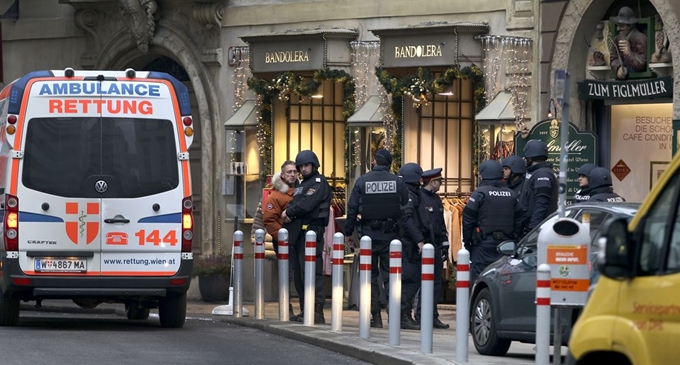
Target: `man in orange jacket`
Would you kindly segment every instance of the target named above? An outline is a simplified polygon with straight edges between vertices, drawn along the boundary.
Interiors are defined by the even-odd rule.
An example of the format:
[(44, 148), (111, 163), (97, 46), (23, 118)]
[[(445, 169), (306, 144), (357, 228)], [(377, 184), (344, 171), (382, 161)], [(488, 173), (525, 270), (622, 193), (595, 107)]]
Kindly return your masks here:
[[(294, 161), (289, 160), (284, 162), (281, 168), (281, 172), (277, 172), (272, 179), (273, 188), (267, 199), (263, 208), (263, 219), (266, 230), (272, 237), (275, 250), (278, 255), (278, 232), (283, 226), (283, 220), (281, 214), (286, 208), (289, 202), (293, 199), (293, 195), (295, 188), (298, 184), (298, 173)], [(295, 249), (295, 245), (289, 245), (289, 253), (290, 267), (293, 272), (299, 272), (293, 269), (301, 264), (298, 260), (298, 255)], [(304, 291), (302, 277), (293, 277), (293, 283), (297, 292), (300, 293), (303, 289)], [(299, 315), (291, 315), (290, 320), (296, 322)], [(294, 240), (289, 238), (289, 242), (297, 242)]]

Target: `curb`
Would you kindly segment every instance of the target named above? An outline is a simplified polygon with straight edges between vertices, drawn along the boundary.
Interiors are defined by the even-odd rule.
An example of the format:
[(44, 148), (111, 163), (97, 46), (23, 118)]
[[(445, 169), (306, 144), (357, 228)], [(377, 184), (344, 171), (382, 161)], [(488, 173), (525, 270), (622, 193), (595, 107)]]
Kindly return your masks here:
[(265, 332), (308, 344), (377, 365), (392, 365), (445, 364), (450, 365), (456, 363), (449, 361), (432, 357), (412, 351), (360, 339), (349, 333), (334, 333), (324, 327), (310, 327), (299, 324), (290, 324), (286, 322), (274, 321), (255, 321), (247, 319), (230, 318), (221, 320), (222, 322), (260, 330)]

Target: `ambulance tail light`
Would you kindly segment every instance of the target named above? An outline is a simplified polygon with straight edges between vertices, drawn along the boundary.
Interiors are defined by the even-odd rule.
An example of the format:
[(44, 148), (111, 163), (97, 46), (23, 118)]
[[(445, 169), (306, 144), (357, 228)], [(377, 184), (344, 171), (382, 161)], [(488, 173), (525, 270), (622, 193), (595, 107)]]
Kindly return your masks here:
[(184, 125), (188, 127), (189, 126), (191, 126), (192, 122), (192, 118), (188, 116), (186, 117), (184, 117), (183, 120), (182, 119)]
[(18, 205), (18, 198), (15, 196), (7, 194), (5, 198), (5, 215), (3, 223), (4, 227), (5, 251), (18, 251), (18, 214), (19, 210)]
[(183, 199), (182, 204), (182, 252), (192, 252), (193, 228), (193, 203), (191, 197), (187, 197)]

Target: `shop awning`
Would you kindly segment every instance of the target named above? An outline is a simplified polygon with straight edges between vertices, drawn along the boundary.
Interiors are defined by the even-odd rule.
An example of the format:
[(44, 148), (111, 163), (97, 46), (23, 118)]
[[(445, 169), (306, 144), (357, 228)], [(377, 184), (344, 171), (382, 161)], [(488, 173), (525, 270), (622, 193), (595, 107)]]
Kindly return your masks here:
[(257, 126), (257, 119), (256, 102), (253, 100), (246, 100), (233, 116), (232, 116), (224, 123), (225, 129), (242, 129), (247, 126)]
[(363, 106), (348, 119), (348, 125), (351, 127), (361, 127), (382, 125), (383, 114), (380, 110), (380, 96), (376, 95), (371, 95)]
[(515, 119), (514, 107), (512, 103), (512, 95), (510, 92), (502, 91), (496, 95), (492, 101), (476, 115), (476, 121), (514, 121)]

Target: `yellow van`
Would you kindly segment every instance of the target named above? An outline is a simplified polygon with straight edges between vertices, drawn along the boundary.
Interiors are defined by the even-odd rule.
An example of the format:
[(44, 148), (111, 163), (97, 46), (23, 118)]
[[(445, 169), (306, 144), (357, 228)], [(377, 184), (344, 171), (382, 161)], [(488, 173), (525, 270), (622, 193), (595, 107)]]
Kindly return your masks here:
[(602, 230), (607, 234), (600, 241), (602, 247), (598, 256), (599, 271), (602, 275), (573, 329), (569, 344), (568, 364), (614, 364), (649, 365), (676, 364), (680, 362), (680, 154), (676, 154), (669, 167), (652, 190), (630, 223), (623, 219), (608, 221)]

